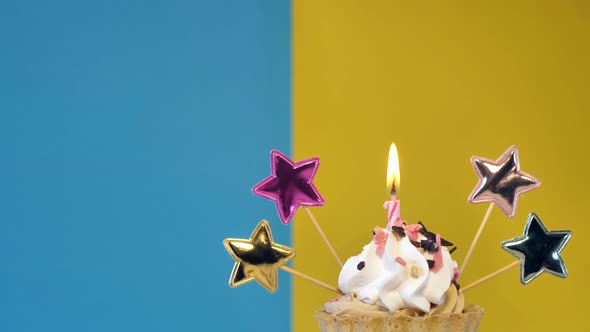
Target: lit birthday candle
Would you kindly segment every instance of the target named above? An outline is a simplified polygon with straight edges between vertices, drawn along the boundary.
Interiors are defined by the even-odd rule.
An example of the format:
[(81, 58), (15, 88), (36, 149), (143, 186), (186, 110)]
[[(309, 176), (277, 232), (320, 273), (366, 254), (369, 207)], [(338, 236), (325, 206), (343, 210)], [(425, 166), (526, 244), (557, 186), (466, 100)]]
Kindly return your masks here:
[(397, 151), (396, 146), (393, 142), (390, 147), (387, 171), (387, 189), (390, 190), (391, 199), (385, 202), (384, 203), (384, 209), (388, 209), (388, 218), (387, 229), (391, 230), (391, 226), (402, 226), (403, 224), (401, 217), (400, 201), (397, 198), (397, 190), (399, 190), (400, 184), (400, 174), (398, 154)]

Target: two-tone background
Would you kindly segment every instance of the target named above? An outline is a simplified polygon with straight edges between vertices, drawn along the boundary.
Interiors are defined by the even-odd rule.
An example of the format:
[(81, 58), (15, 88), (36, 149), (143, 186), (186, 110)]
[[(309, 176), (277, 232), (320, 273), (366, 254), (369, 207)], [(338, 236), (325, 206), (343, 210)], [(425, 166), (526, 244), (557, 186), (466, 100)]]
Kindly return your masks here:
[(221, 244), (225, 237), (247, 237), (261, 218), (269, 219), (275, 240), (299, 251), (293, 267), (335, 286), (339, 268), (302, 212), (287, 226), (280, 224), (273, 203), (251, 195), (251, 186), (269, 174), (269, 150), (277, 148), (298, 160), (317, 155), (322, 163), (315, 183), (328, 203), (313, 210), (341, 257), (357, 254), (370, 237), (373, 225), (385, 225), (385, 171), (388, 145), (395, 140), (400, 152), (402, 216), (410, 222), (422, 221), (460, 246), (454, 257), (461, 260), (487, 206), (467, 204), (466, 198), (477, 181), (468, 159), (475, 154), (494, 159), (513, 143), (519, 146), (522, 169), (543, 181), (539, 189), (524, 195), (512, 220), (495, 210), (462, 280), (467, 283), (513, 261), (513, 257), (499, 249), (500, 241), (522, 234), (527, 212), (536, 211), (549, 229), (573, 229), (573, 238), (562, 254), (571, 277), (564, 280), (545, 275), (522, 287), (515, 269), (469, 292), (468, 301), (486, 307), (481, 330), (583, 330), (587, 320), (587, 213), (590, 88), (590, 9), (585, 1), (457, 2), (449, 4), (390, 1), (170, 1), (0, 1), (0, 331), (314, 331), (313, 312), (334, 295), (280, 271), (278, 293), (270, 294), (254, 282), (231, 290), (227, 284), (233, 262)]

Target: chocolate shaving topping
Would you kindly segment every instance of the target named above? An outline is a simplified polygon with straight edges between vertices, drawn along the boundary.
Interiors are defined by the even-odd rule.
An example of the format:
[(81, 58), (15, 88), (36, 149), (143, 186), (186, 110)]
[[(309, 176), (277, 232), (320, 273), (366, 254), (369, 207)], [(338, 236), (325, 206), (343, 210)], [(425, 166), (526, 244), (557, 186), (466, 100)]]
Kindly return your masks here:
[(430, 240), (421, 240), (420, 243), (422, 248), (423, 248), (431, 252), (435, 252), (439, 250), (439, 249), (438, 245), (434, 242)]
[(427, 260), (427, 261), (429, 268), (429, 269), (433, 268), (433, 267), (435, 263), (435, 261), (433, 260)]
[(424, 224), (420, 221), (418, 221), (418, 224), (422, 226), (421, 230), (420, 231), (421, 234), (427, 237), (428, 237), (429, 232), (427, 230)]
[(373, 236), (377, 234), (376, 233), (374, 229), (373, 232), (372, 230)]
[[(418, 224), (422, 226), (422, 230), (421, 228), (420, 233), (430, 240), (434, 242), (436, 241), (436, 234), (428, 231), (424, 224), (420, 221), (418, 221)], [(449, 241), (441, 237), (441, 245), (444, 246), (451, 246), (454, 244)]]
[(404, 237), (406, 236), (404, 228), (400, 226), (392, 226), (392, 231), (399, 235), (399, 236)]
[(454, 244), (442, 238), (441, 239), (441, 245), (444, 246), (451, 246)]
[(449, 254), (452, 254), (455, 250), (456, 252), (457, 247), (456, 246), (454, 247), (449, 250)]
[(456, 280), (454, 280), (452, 281), (458, 291), (459, 291), (461, 287), (460, 286)]

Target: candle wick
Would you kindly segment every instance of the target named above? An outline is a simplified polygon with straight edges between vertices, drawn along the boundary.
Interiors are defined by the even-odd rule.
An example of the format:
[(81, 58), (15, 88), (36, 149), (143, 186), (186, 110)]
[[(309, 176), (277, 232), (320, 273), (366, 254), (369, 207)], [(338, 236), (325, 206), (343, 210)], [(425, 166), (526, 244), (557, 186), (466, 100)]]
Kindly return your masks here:
[(395, 184), (396, 183), (392, 184), (391, 193), (390, 191), (391, 195), (396, 195), (397, 193), (396, 186), (395, 188)]

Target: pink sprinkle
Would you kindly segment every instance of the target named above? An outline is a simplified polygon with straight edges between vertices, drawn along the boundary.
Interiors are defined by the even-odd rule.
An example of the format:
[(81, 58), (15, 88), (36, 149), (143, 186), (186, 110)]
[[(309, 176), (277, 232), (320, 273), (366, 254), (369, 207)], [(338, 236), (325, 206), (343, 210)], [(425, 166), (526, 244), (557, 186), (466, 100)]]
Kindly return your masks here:
[(406, 261), (402, 258), (398, 256), (395, 259), (395, 261), (399, 263), (400, 265), (405, 266), (407, 265)]
[(441, 248), (441, 239), (440, 234), (436, 234), (436, 243), (439, 249), (435, 252), (434, 257), (434, 262), (435, 262), (432, 268), (431, 267), (431, 271), (436, 272), (437, 272), (441, 269), (443, 265), (442, 252), (440, 248)]
[(422, 225), (418, 224), (411, 224), (406, 226), (406, 229), (411, 232), (420, 232), (421, 228), (422, 230)]
[(383, 243), (387, 241), (388, 234), (387, 233), (383, 231), (380, 231), (376, 233), (374, 237), (374, 242), (377, 244)]
[(376, 247), (376, 252), (378, 256), (380, 256), (384, 253), (385, 247), (386, 242), (388, 237), (388, 233), (384, 231), (379, 231), (374, 235), (374, 239), (373, 240), (377, 246)]
[(454, 268), (453, 271), (453, 280), (456, 281), (459, 279), (460, 273), (458, 269), (456, 268)]
[(406, 234), (410, 240), (414, 241), (418, 241), (420, 232), (422, 228), (423, 227), (419, 224), (410, 224), (412, 225), (407, 225), (405, 226)]

